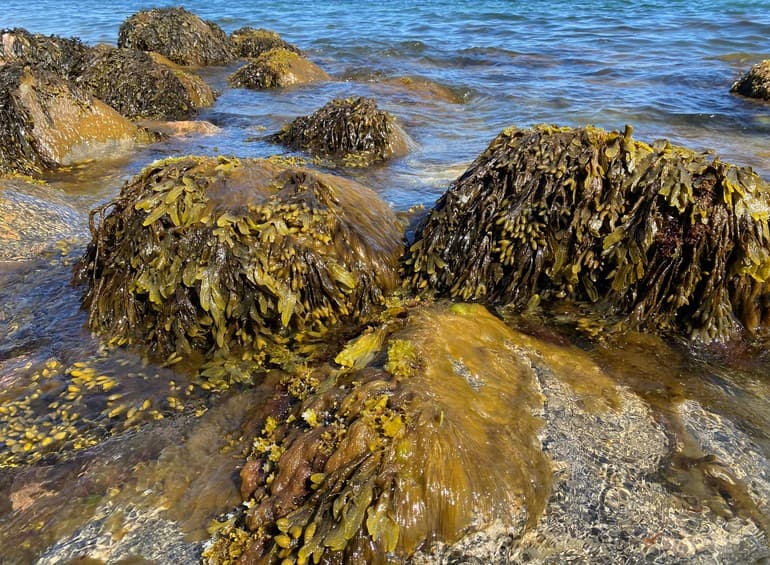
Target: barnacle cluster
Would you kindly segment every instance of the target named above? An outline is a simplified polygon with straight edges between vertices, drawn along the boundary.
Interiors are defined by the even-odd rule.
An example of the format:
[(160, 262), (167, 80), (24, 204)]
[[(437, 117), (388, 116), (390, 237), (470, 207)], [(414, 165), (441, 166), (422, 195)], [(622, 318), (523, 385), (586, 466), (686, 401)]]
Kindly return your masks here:
[(543, 403), (535, 390), (533, 369), (516, 350), (516, 334), (480, 305), (446, 303), (415, 308), (349, 344), (337, 358), (340, 370), (316, 369), (319, 377), (311, 391), (295, 398), (289, 410), (265, 419), (241, 474), (244, 514), (214, 526), (217, 535), (204, 556), (211, 563), (288, 559), (290, 563), (385, 562), (392, 558), (405, 558), (437, 541), (451, 543), (470, 531), (488, 526), (497, 519), (520, 528), (537, 520), (549, 493), (550, 468), (536, 437), (539, 421), (533, 414)]
[(234, 31), (230, 34), (230, 39), (234, 53), (240, 57), (256, 58), (261, 54), (274, 48), (283, 48), (294, 52), (301, 55), (301, 51), (295, 46), (283, 40), (277, 32), (261, 28), (256, 29), (250, 26), (246, 26)]
[(185, 119), (197, 108), (210, 105), (214, 97), (210, 88), (198, 77), (177, 69), (173, 69), (156, 61), (150, 54), (136, 50), (100, 46), (93, 49), (84, 70), (76, 79), (77, 84), (130, 119), (144, 118), (155, 119)]
[(209, 21), (205, 21), (181, 7), (169, 7), (141, 11), (134, 14), (121, 24), (118, 37), (118, 46), (145, 51), (152, 51), (162, 54), (174, 62), (183, 65), (211, 65), (226, 64), (234, 59), (228, 37), (218, 25)]
[(229, 86), (254, 89), (279, 88), (329, 79), (329, 75), (314, 63), (305, 58), (293, 49), (278, 46), (263, 52), (254, 58), (248, 60), (247, 64), (240, 68), (228, 78)]
[(392, 210), (371, 190), (346, 179), (280, 164), (280, 160), (240, 160), (233, 158), (188, 157), (155, 162), (126, 184), (117, 198), (91, 214), (100, 221), (92, 227), (92, 241), (76, 269), (75, 280), (86, 285), (82, 304), (88, 311), (88, 324), (112, 345), (139, 344), (166, 359), (196, 356), (220, 359), (212, 370), (218, 379), (249, 380), (253, 368), (269, 358), (286, 356), (289, 344), (296, 351), (306, 351), (340, 320), (366, 320), (398, 282), (398, 260), (402, 250), (402, 230)]
[(770, 234), (768, 227), (770, 196), (767, 184), (749, 168), (740, 168), (662, 141), (649, 145), (632, 139), (630, 126), (623, 132), (608, 132), (590, 127), (573, 129), (542, 125), (529, 130), (510, 128), (502, 132), (440, 199), (418, 232), (405, 261), (404, 272), (413, 289), (434, 289), (438, 294), (466, 300), (479, 300), (522, 308), (567, 301), (589, 305), (604, 316), (619, 315), (620, 326), (676, 333), (710, 341), (734, 338), (744, 329), (752, 333), (770, 322)]
[(731, 86), (731, 91), (744, 96), (764, 100), (770, 100), (770, 59), (766, 59), (756, 64)]
[(406, 135), (397, 123), (395, 117), (389, 113), (378, 109), (375, 101), (370, 98), (354, 98), (333, 100), (309, 116), (303, 116), (295, 119), (270, 138), (275, 141), (297, 150), (307, 151), (314, 155), (335, 160), (349, 166), (367, 166), (375, 162), (397, 156), (404, 155), (407, 151)]

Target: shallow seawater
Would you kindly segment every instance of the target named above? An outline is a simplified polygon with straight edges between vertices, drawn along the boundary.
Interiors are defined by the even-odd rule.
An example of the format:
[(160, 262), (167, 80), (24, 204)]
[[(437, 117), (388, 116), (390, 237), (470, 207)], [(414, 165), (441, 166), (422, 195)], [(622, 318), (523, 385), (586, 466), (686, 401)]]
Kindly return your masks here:
[[(335, 97), (374, 96), (380, 107), (394, 113), (412, 141), (408, 156), (364, 170), (339, 168), (335, 171), (369, 185), (399, 212), (420, 204), (429, 207), (503, 128), (541, 123), (621, 129), (632, 123), (636, 138), (649, 142), (662, 137), (700, 151), (714, 151), (727, 161), (748, 165), (770, 180), (770, 105), (730, 95), (730, 84), (754, 63), (769, 57), (770, 15), (766, 2), (713, 0), (697, 3), (650, 1), (631, 3), (614, 0), (572, 5), (551, 1), (408, 2), (242, 3), (194, 0), (184, 6), (230, 31), (245, 25), (273, 29), (302, 49), (334, 78), (327, 82), (277, 91), (260, 92), (226, 88), (226, 76), (239, 65), (201, 70), (202, 76), (221, 93), (214, 106), (197, 116), (221, 128), (214, 134), (173, 137), (130, 154), (78, 166), (49, 176), (51, 188), (81, 215), (78, 236), (30, 261), (0, 264), (0, 450), (8, 467), (0, 470), (0, 562), (27, 563), (42, 557), (50, 546), (73, 535), (87, 519), (103, 515), (104, 528), (114, 536), (127, 535), (132, 507), (167, 518), (192, 540), (204, 539), (207, 521), (238, 503), (237, 472), (245, 448), (240, 427), (266, 392), (253, 390), (212, 395), (177, 367), (164, 367), (132, 351), (108, 351), (85, 328), (86, 314), (79, 309), (80, 290), (71, 286), (71, 268), (88, 242), (88, 212), (116, 195), (125, 181), (155, 159), (192, 154), (262, 157), (286, 152), (263, 139), (295, 117), (311, 113)], [(730, 420), (770, 457), (770, 358), (763, 347), (735, 347), (709, 352), (647, 336), (631, 336), (620, 342), (590, 343), (558, 328), (535, 328), (519, 319), (520, 329), (557, 344), (578, 344), (617, 382), (646, 400), (669, 431), (673, 448), (694, 460), (703, 456), (675, 415), (680, 404), (691, 400)], [(88, 43), (116, 43), (119, 24), (136, 10), (177, 3), (38, 0), (33, 7), (20, 0), (4, 0), (0, 28), (24, 27), (31, 32), (79, 37)], [(425, 79), (441, 89), (422, 90), (386, 80), (401, 77)], [(99, 556), (98, 547), (71, 548), (70, 556)], [(46, 440), (48, 448), (32, 457), (24, 445)], [(680, 482), (698, 482), (679, 467), (671, 463)], [(767, 513), (767, 501), (756, 501)]]

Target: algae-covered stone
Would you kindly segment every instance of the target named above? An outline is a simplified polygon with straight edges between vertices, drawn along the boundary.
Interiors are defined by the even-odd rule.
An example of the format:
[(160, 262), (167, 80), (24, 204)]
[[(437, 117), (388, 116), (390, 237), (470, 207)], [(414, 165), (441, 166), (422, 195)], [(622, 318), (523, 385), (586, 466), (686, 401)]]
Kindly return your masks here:
[(274, 48), (283, 48), (301, 55), (300, 49), (282, 39), (278, 33), (274, 31), (261, 28), (256, 29), (249, 26), (245, 26), (233, 32), (230, 37), (231, 45), (236, 56), (250, 58), (256, 58), (261, 54)]
[(281, 131), (273, 135), (272, 139), (294, 149), (307, 151), (314, 155), (332, 159), (351, 166), (367, 166), (375, 162), (394, 157), (406, 155), (408, 145), (407, 136), (392, 114), (378, 109), (374, 99), (360, 97), (347, 99), (335, 99), (311, 115), (300, 117), (283, 127)]
[(184, 65), (213, 65), (226, 64), (234, 59), (228, 37), (218, 25), (209, 21), (205, 21), (181, 7), (172, 7), (140, 11), (130, 17), (119, 27), (118, 46), (146, 51), (155, 51), (167, 57), (173, 62)]
[(103, 155), (107, 150), (112, 151), (130, 148), (140, 141), (150, 141), (146, 134), (110, 107), (60, 77), (49, 72), (16, 64), (0, 66), (0, 172), (20, 172), (31, 174)]
[(550, 468), (536, 435), (541, 421), (532, 414), (543, 407), (532, 366), (516, 351), (516, 334), (481, 306), (441, 304), (418, 308), (354, 339), (335, 359), (344, 367), (326, 378), (324, 370), (285, 377), (285, 387), (295, 400), (288, 412), (266, 419), (242, 474), (248, 511), (238, 520), (222, 529), (205, 556), (210, 563), (228, 563), (228, 556), (243, 554), (246, 561), (290, 559), (299, 563), (379, 563), (400, 561), (436, 542), (453, 543), (463, 535), (501, 520), (514, 537), (536, 522), (549, 495)]
[(150, 54), (132, 49), (113, 48), (105, 45), (94, 49), (83, 72), (77, 79), (77, 84), (118, 111), (123, 115), (132, 119), (142, 118), (157, 119), (185, 119), (198, 108), (211, 105), (214, 98), (212, 91), (200, 78), (177, 68), (173, 69), (155, 60)]
[(49, 248), (58, 241), (70, 239), (85, 234), (85, 218), (68, 204), (63, 196), (55, 192), (51, 187), (21, 178), (0, 179), (0, 261), (16, 261), (29, 259)]
[(565, 300), (589, 304), (600, 320), (618, 314), (621, 326), (682, 333), (712, 341), (735, 337), (744, 329), (752, 332), (768, 326), (770, 310), (770, 187), (750, 169), (737, 167), (662, 141), (651, 146), (632, 139), (630, 126), (623, 132), (539, 126), (530, 130), (511, 128), (502, 132), (440, 199), (417, 234), (404, 268), (414, 289), (435, 289), (440, 295), (534, 308), (539, 303), (563, 304)]
[(731, 91), (744, 96), (754, 98), (765, 100), (770, 100), (770, 59), (759, 62), (755, 65), (737, 81), (731, 86)]
[(230, 86), (254, 89), (281, 88), (329, 79), (329, 75), (314, 63), (294, 51), (281, 47), (277, 47), (264, 52), (257, 57), (251, 60), (228, 78)]
[[(350, 180), (281, 164), (279, 160), (186, 157), (156, 162), (126, 184), (114, 201), (93, 212), (100, 220), (93, 230), (93, 240), (76, 270), (76, 279), (85, 284), (84, 307), (89, 311), (89, 326), (113, 344), (139, 344), (164, 356), (197, 354), (226, 356), (230, 352), (259, 364), (279, 346), (319, 337), (340, 320), (366, 320), (398, 282), (397, 265), (402, 249), (402, 231), (392, 210), (371, 190)], [(211, 377), (223, 378), (224, 370)]]
[(0, 66), (15, 62), (33, 65), (69, 78), (75, 77), (83, 70), (84, 60), (91, 49), (76, 38), (64, 38), (51, 35), (33, 34), (22, 28), (0, 30)]

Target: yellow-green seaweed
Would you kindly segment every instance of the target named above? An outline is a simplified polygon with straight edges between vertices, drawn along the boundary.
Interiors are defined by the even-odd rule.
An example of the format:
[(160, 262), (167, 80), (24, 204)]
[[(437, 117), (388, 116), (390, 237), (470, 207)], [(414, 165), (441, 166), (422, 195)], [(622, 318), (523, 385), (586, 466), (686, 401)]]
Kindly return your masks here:
[[(347, 348), (347, 367), (331, 373), (277, 420), (266, 419), (242, 474), (245, 514), (220, 528), (204, 557), (211, 563), (291, 561), (296, 563), (383, 562), (405, 559), (418, 550), (429, 551), (433, 542), (453, 543), (462, 536), (501, 520), (515, 529), (535, 522), (543, 509), (550, 489), (550, 466), (535, 436), (541, 422), (533, 414), (543, 406), (531, 365), (517, 350), (518, 335), (480, 305), (463, 305), (459, 308), (441, 304), (412, 309), (405, 319), (385, 327), (386, 339), (378, 340), (365, 333), (368, 348), (357, 345)], [(356, 353), (370, 361), (356, 364)]]
[(498, 305), (509, 304), (521, 309), (569, 301), (588, 304), (602, 316), (620, 316), (620, 327), (684, 334), (707, 341), (731, 339), (767, 327), (770, 313), (770, 202), (768, 186), (756, 173), (662, 141), (649, 145), (632, 139), (630, 125), (622, 132), (608, 132), (595, 128), (563, 128), (541, 125), (529, 130), (510, 128), (502, 132), (438, 202), (418, 232), (403, 266), (411, 287), (465, 300), (481, 300)]
[(369, 189), (352, 181), (308, 169), (284, 166), (280, 160), (188, 157), (156, 162), (124, 185), (118, 198), (91, 213), (93, 240), (76, 268), (75, 280), (86, 285), (82, 304), (89, 311), (88, 325), (113, 345), (139, 344), (162, 358), (199, 356), (208, 363), (202, 375), (221, 381), (247, 381), (266, 358), (289, 362), (294, 352), (303, 353), (341, 320), (364, 321), (384, 302), (384, 295), (398, 285), (398, 259), (402, 251), (402, 230), (392, 210)]

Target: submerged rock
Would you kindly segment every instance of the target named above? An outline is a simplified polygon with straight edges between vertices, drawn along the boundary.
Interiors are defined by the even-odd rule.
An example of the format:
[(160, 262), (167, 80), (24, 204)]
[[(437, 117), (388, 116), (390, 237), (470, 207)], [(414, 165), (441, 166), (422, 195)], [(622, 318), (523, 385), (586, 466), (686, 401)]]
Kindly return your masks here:
[(744, 75), (732, 85), (731, 91), (744, 96), (764, 100), (770, 100), (770, 59), (766, 59), (755, 65)]
[(57, 75), (18, 64), (0, 66), (0, 168), (0, 172), (20, 172), (32, 174), (103, 155), (106, 150), (127, 149), (142, 141), (150, 141), (149, 136), (111, 108)]
[(231, 62), (234, 58), (227, 35), (217, 24), (204, 20), (180, 7), (141, 10), (130, 17), (119, 27), (118, 47), (137, 49), (143, 51), (154, 51), (167, 57), (173, 62), (183, 65), (219, 65)]
[(413, 288), (435, 290), (439, 295), (513, 305), (520, 308), (569, 302), (590, 305), (600, 326), (609, 327), (612, 316), (619, 316), (618, 326), (681, 333), (706, 340), (725, 340), (766, 328), (770, 320), (770, 187), (749, 168), (740, 168), (662, 141), (650, 146), (632, 139), (630, 126), (622, 133), (589, 128), (574, 129), (539, 126), (531, 130), (508, 129), (502, 132), (440, 199), (417, 234), (405, 264), (405, 272)]
[(0, 261), (18, 261), (33, 258), (59, 241), (85, 235), (85, 217), (69, 206), (62, 194), (58, 195), (48, 186), (23, 179), (0, 179)]
[(275, 48), (283, 48), (301, 55), (302, 53), (300, 49), (282, 39), (278, 33), (274, 31), (260, 28), (256, 29), (249, 26), (245, 26), (233, 32), (230, 36), (231, 45), (236, 56), (250, 58), (255, 58), (265, 52)]
[(33, 34), (22, 28), (0, 30), (0, 66), (14, 62), (32, 65), (60, 75), (69, 78), (79, 75), (84, 66), (84, 61), (91, 49), (76, 38), (63, 38), (56, 36), (45, 36), (41, 34)]
[(347, 99), (335, 99), (311, 115), (300, 117), (283, 127), (281, 131), (271, 136), (272, 140), (283, 144), (293, 149), (307, 151), (314, 155), (335, 160), (350, 166), (367, 166), (375, 162), (394, 157), (406, 155), (408, 145), (407, 136), (392, 114), (378, 109), (374, 99), (360, 97)]
[[(76, 280), (87, 285), (82, 303), (89, 312), (88, 325), (112, 344), (140, 344), (162, 356), (199, 354), (227, 359), (229, 355), (258, 364), (278, 354), (286, 344), (312, 341), (341, 320), (366, 320), (398, 283), (397, 266), (402, 249), (402, 231), (392, 210), (369, 189), (346, 179), (280, 164), (279, 160), (248, 160), (187, 157), (156, 162), (126, 184), (116, 199), (92, 213), (101, 219), (93, 230), (93, 240), (76, 271)], [(215, 380), (250, 380), (251, 374), (231, 374), (221, 366), (206, 374)]]
[[(146, 118), (153, 119), (185, 119), (198, 108), (211, 105), (215, 99), (213, 93), (201, 78), (177, 68), (173, 68), (160, 62), (150, 54), (132, 49), (113, 48), (105, 45), (94, 49), (82, 73), (77, 79), (77, 84), (130, 119)], [(169, 65), (174, 64), (166, 60)]]
[(535, 436), (541, 421), (532, 414), (543, 409), (532, 367), (516, 352), (514, 332), (479, 305), (441, 305), (415, 309), (404, 318), (375, 328), (353, 340), (335, 359), (344, 368), (338, 371), (318, 370), (284, 378), (287, 394), (294, 402), (288, 410), (265, 420), (241, 476), (247, 510), (241, 518), (224, 527), (206, 555), (210, 563), (226, 563), (242, 554), (245, 561), (291, 559), (299, 563), (336, 562), (382, 563), (406, 558), (436, 542), (451, 543), (469, 532), (483, 529), (498, 521), (504, 522), (512, 535), (520, 534), (527, 523), (535, 524), (549, 493), (550, 467)]
[(254, 89), (280, 88), (329, 79), (329, 75), (314, 63), (305, 58), (294, 51), (281, 47), (277, 47), (261, 53), (257, 58), (251, 60), (228, 78), (230, 86)]

